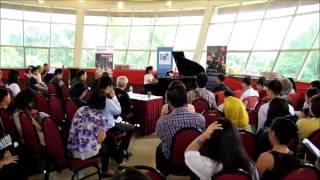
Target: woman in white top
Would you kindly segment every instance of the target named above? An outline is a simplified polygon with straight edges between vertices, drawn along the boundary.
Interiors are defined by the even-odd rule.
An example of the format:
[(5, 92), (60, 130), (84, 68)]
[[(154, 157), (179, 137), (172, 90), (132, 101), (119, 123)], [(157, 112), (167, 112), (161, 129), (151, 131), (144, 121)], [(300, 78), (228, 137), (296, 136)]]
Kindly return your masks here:
[(144, 85), (151, 84), (155, 84), (159, 81), (152, 75), (153, 67), (151, 66), (147, 66), (145, 71), (144, 80)]
[(19, 76), (19, 72), (16, 70), (11, 70), (9, 73), (7, 82), (8, 83), (4, 86), (9, 89), (14, 97), (18, 94), (21, 90), (18, 84), (17, 84)]
[[(254, 164), (248, 156), (243, 147), (240, 140), (239, 134), (237, 130), (228, 119), (219, 119), (219, 120), (211, 124), (204, 133), (194, 140), (188, 147), (185, 152), (185, 162), (189, 169), (197, 175), (202, 180), (209, 180), (214, 175), (219, 172), (223, 170), (228, 170), (241, 169), (249, 173), (253, 180), (260, 179), (257, 170)], [(202, 146), (204, 146), (206, 150), (205, 155), (201, 155), (199, 151)]]

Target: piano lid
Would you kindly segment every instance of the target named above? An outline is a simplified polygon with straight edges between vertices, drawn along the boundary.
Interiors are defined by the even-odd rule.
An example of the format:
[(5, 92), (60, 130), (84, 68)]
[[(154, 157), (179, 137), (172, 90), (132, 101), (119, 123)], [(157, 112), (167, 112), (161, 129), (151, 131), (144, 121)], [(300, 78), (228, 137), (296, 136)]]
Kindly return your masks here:
[(195, 76), (202, 72), (205, 72), (204, 68), (199, 64), (198, 63), (191, 60), (185, 58), (184, 53), (183, 51), (173, 51), (172, 54), (175, 60), (176, 65), (180, 75), (187, 76)]

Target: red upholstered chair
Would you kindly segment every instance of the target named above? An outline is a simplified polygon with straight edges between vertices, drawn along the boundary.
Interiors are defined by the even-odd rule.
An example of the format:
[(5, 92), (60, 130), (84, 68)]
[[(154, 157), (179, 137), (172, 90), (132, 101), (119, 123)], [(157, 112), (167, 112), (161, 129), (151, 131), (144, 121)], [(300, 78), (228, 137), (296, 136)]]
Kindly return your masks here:
[(223, 104), (224, 102), (224, 96), (225, 98), (224, 93), (223, 91), (219, 91), (214, 93), (215, 95), (217, 105)]
[(19, 135), (15, 125), (13, 121), (12, 117), (8, 112), (6, 109), (2, 108), (0, 108), (0, 120), (1, 120), (4, 127), (6, 133), (10, 135), (14, 142), (15, 141), (19, 141)]
[(40, 112), (44, 112), (48, 114), (51, 114), (47, 99), (48, 98), (43, 95), (39, 93), (36, 93), (37, 105), (39, 113)]
[(224, 115), (223, 112), (222, 112), (217, 109), (209, 109), (203, 114), (205, 118), (205, 123), (207, 128), (211, 123), (214, 123), (212, 122), (216, 121), (220, 118), (225, 116)]
[(67, 157), (66, 152), (63, 146), (61, 138), (59, 133), (60, 133), (58, 128), (54, 121), (49, 118), (46, 118), (43, 122), (43, 126), (44, 136), (46, 143), (46, 152), (49, 157), (50, 158), (54, 160), (54, 161), (57, 165), (58, 166), (50, 169), (47, 169), (45, 173), (45, 180), (49, 180), (50, 172), (57, 170), (62, 170), (60, 169), (69, 168), (72, 172), (73, 170), (73, 174), (71, 179), (73, 180), (76, 175), (78, 179), (78, 173), (79, 171), (89, 167), (94, 167), (97, 169), (93, 173), (85, 176), (86, 177), (80, 178), (83, 179), (89, 177), (96, 174), (98, 175), (98, 179), (101, 179), (100, 174), (100, 170), (98, 164), (100, 158), (97, 156), (90, 158), (84, 160)]
[(249, 109), (246, 109), (249, 117), (249, 123), (251, 127), (251, 128), (253, 131), (254, 132), (256, 131), (258, 124), (258, 116), (257, 112)]
[(172, 139), (171, 152), (170, 163), (171, 167), (167, 169), (169, 169), (169, 174), (178, 175), (184, 175), (182, 176), (192, 175), (192, 173), (185, 164), (184, 157), (184, 153), (189, 144), (195, 139), (202, 133), (201, 131), (195, 128), (183, 128), (177, 132)]
[(250, 175), (245, 171), (241, 169), (235, 169), (237, 170), (229, 171), (222, 171), (214, 175), (211, 179), (214, 180), (250, 180), (252, 179)]
[(52, 112), (51, 115), (52, 117), (56, 122), (65, 120), (65, 116), (62, 108), (60, 100), (55, 96), (53, 95), (49, 97), (49, 103), (50, 111)]
[(320, 178), (320, 174), (319, 170), (317, 170), (314, 166), (310, 165), (304, 165), (304, 166), (289, 173), (282, 179), (285, 180), (319, 180)]
[(51, 95), (57, 95), (57, 91), (55, 85), (54, 84), (49, 82), (47, 85), (48, 87), (48, 94)]
[(267, 97), (267, 91), (265, 90), (261, 90), (257, 93), (259, 93), (259, 100), (260, 102), (263, 98)]
[(288, 98), (291, 104), (294, 108), (296, 110), (298, 110), (298, 106), (300, 99), (301, 96), (300, 93), (294, 93), (296, 94), (292, 94), (288, 95)]
[[(315, 131), (307, 138), (319, 149), (320, 149), (320, 129), (319, 129)], [(308, 160), (311, 162), (314, 162), (316, 158), (314, 154), (312, 154), (306, 147), (307, 159)]]
[(63, 100), (66, 100), (70, 98), (71, 97), (69, 88), (67, 87), (69, 86), (63, 85), (61, 87), (61, 91)]
[(243, 90), (235, 90), (234, 93), (234, 97), (239, 98), (240, 98), (243, 93)]
[(78, 107), (76, 103), (70, 99), (69, 99), (65, 102), (66, 118), (69, 122), (72, 122), (73, 117), (78, 109)]
[(197, 98), (199, 99), (194, 100), (192, 103), (194, 107), (196, 112), (198, 113), (202, 113), (206, 111), (210, 107), (208, 102), (206, 102), (208, 101), (202, 98)]
[(256, 135), (251, 132), (244, 130), (240, 130), (239, 132), (241, 140), (242, 143), (244, 148), (249, 156), (252, 158), (254, 158), (255, 154), (256, 145), (255, 138), (256, 140), (255, 136)]
[(243, 98), (243, 103), (245, 104), (247, 109), (254, 110), (259, 101), (259, 97), (253, 96), (250, 96), (246, 97), (244, 100)]
[(164, 180), (166, 179), (164, 175), (159, 171), (158, 170), (148, 166), (138, 165), (133, 167), (141, 171), (142, 172), (151, 179), (154, 180)]

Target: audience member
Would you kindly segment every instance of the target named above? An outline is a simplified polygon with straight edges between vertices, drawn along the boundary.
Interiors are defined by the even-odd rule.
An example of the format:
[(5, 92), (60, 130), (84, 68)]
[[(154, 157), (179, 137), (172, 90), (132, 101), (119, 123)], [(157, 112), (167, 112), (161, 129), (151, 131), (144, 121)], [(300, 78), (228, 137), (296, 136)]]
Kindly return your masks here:
[(115, 93), (118, 100), (121, 106), (121, 114), (127, 114), (133, 111), (133, 106), (131, 102), (128, 94), (125, 90), (127, 86), (128, 82), (128, 78), (125, 76), (119, 76), (116, 81), (116, 82), (117, 87), (115, 89)]
[(72, 100), (76, 103), (78, 107), (86, 106), (88, 105), (87, 101), (84, 100), (84, 96), (85, 97), (87, 92), (87, 88), (85, 84), (81, 82), (77, 82), (79, 83), (74, 84), (71, 89), (71, 96)]
[[(160, 117), (162, 117), (172, 112), (172, 110), (169, 105), (167, 99), (167, 95), (166, 98), (166, 102), (162, 107), (160, 115)], [(170, 83), (168, 87), (168, 89), (173, 88), (175, 86), (180, 86), (184, 88), (186, 91), (186, 88), (183, 82), (179, 80), (175, 80), (171, 82)], [(193, 105), (191, 104), (187, 104), (187, 109), (188, 107), (189, 112), (195, 113), (195, 109)]]
[(309, 111), (311, 102), (311, 98), (317, 94), (318, 94), (318, 90), (315, 88), (309, 88), (305, 93), (305, 101), (301, 112), (299, 112), (299, 118), (309, 117), (312, 114), (308, 113), (311, 111)]
[(71, 87), (74, 85), (78, 82), (82, 82), (86, 84), (87, 74), (84, 70), (79, 70), (78, 72), (77, 70), (76, 76), (70, 83)]
[(101, 159), (102, 169), (102, 175), (112, 175), (115, 173), (113, 171), (109, 170), (108, 166), (109, 162), (110, 152), (107, 151), (107, 147), (101, 147), (104, 146), (108, 146), (103, 143), (106, 137), (106, 132), (108, 131), (107, 120), (102, 111), (105, 106), (105, 100), (107, 95), (104, 90), (96, 90), (90, 97), (88, 105), (90, 105), (79, 108), (74, 116), (69, 133), (67, 149), (68, 148), (74, 158), (78, 158), (83, 160), (98, 155), (100, 152)]
[(224, 91), (229, 90), (231, 89), (224, 84), (225, 76), (223, 74), (219, 74), (216, 79), (216, 84), (218, 85), (214, 88), (213, 92)]
[(271, 151), (263, 152), (259, 157), (256, 164), (261, 178), (266, 180), (275, 179), (282, 179), (287, 173), (296, 168), (293, 152), (288, 148), (288, 144), (292, 141), (290, 140), (297, 138), (297, 128), (294, 123), (290, 120), (283, 118), (276, 118), (272, 123), (268, 134), (269, 140), (272, 146)]
[(37, 70), (37, 73), (36, 78), (38, 83), (44, 86), (45, 86), (45, 83), (44, 83), (42, 78), (43, 68), (41, 65), (37, 65), (39, 66), (36, 66)]
[[(268, 97), (272, 99), (276, 97), (280, 97), (280, 95), (282, 91), (282, 85), (280, 81), (276, 79), (274, 79), (269, 82), (267, 86), (267, 91)], [(267, 119), (267, 115), (270, 103), (271, 102), (268, 102), (264, 104), (260, 107), (258, 114), (258, 130), (262, 127)], [(291, 115), (294, 115), (294, 109), (289, 103), (289, 111)]]
[(65, 84), (63, 83), (62, 79), (63, 75), (63, 70), (61, 69), (56, 69), (54, 73), (54, 77), (50, 80), (50, 83), (53, 83), (56, 87), (60, 87)]
[(162, 143), (158, 147), (156, 153), (156, 166), (161, 172), (166, 173), (168, 168), (169, 160), (171, 152), (170, 151), (172, 139), (176, 133), (182, 128), (191, 127), (204, 130), (205, 125), (205, 121), (204, 117), (200, 114), (196, 113), (191, 113), (186, 106), (187, 102), (187, 95), (185, 87), (179, 86), (173, 86), (167, 89), (167, 97), (170, 108), (173, 109), (169, 115), (161, 117), (157, 123), (155, 132), (159, 137)]
[(37, 91), (39, 91), (43, 93), (47, 94), (48, 90), (47, 86), (45, 85), (43, 84), (45, 83), (40, 83), (37, 81), (37, 77), (39, 73), (37, 67), (32, 67), (31, 71), (32, 73), (32, 75), (29, 79), (30, 86), (32, 90)]
[(267, 90), (266, 84), (267, 86), (266, 78), (264, 77), (259, 77), (256, 83), (256, 88), (257, 86), (258, 91), (262, 91)]
[(281, 93), (282, 97), (288, 99), (288, 97), (290, 94), (294, 94), (295, 93), (293, 89), (293, 86), (289, 79), (285, 78), (283, 78), (282, 80), (281, 78), (282, 89)]
[(122, 171), (116, 174), (116, 175), (111, 178), (111, 180), (151, 180), (150, 178), (143, 173), (136, 169), (131, 167), (126, 167), (125, 169), (121, 170)]
[(3, 87), (4, 85), (3, 81), (2, 80), (2, 71), (0, 69), (0, 87)]
[(294, 79), (293, 78), (289, 78), (287, 79), (291, 82), (292, 86), (291, 94), (295, 94), (297, 91), (296, 85)]
[(209, 104), (210, 107), (217, 108), (215, 97), (215, 96), (212, 92), (207, 90), (206, 87), (206, 86), (208, 82), (208, 78), (205, 73), (199, 73), (196, 78), (196, 80), (197, 88), (188, 92), (187, 95), (188, 103), (191, 104), (192, 104), (194, 100), (201, 98), (206, 100)]
[[(257, 169), (246, 153), (246, 152), (241, 142), (238, 131), (232, 124), (228, 119), (219, 119), (219, 120), (211, 124), (204, 133), (194, 140), (187, 148), (184, 155), (186, 164), (189, 168), (193, 172), (201, 179), (211, 179), (212, 176), (223, 170), (228, 170), (241, 169), (249, 173), (253, 180), (259, 179)], [(205, 151), (204, 155), (200, 154), (200, 149), (204, 146)]]
[(10, 70), (7, 81), (7, 84), (4, 86), (9, 89), (14, 97), (21, 91), (19, 84), (18, 86), (19, 72), (16, 70)]
[(239, 99), (232, 96), (233, 94), (229, 91), (225, 91), (225, 97), (223, 107), (223, 111), (224, 113), (226, 118), (230, 120), (233, 124), (235, 126), (240, 129), (251, 130), (249, 123), (249, 119), (248, 114), (244, 105), (243, 102)]
[[(249, 76), (245, 76), (242, 81), (242, 86), (244, 90), (244, 91), (240, 97), (240, 100), (242, 100), (247, 108), (248, 102), (247, 98), (249, 97), (259, 97), (259, 93), (255, 90), (252, 88), (251, 83), (251, 77)], [(258, 103), (258, 98), (257, 98), (257, 102), (255, 103)]]
[(6, 151), (2, 154), (4, 154), (2, 158), (0, 158), (0, 179), (20, 179), (28, 179), (22, 175), (21, 172), (19, 172), (18, 168), (16, 164), (17, 164), (19, 160), (18, 155), (13, 155), (9, 152), (11, 151)]
[(320, 80), (315, 80), (310, 83), (310, 88), (316, 88), (319, 92), (320, 90)]
[(31, 71), (34, 66), (28, 66), (26, 70), (26, 72), (25, 76), (26, 76), (28, 80), (32, 77), (32, 72)]
[(46, 63), (43, 64), (43, 69), (41, 75), (42, 78), (45, 83), (49, 82), (51, 78), (48, 77), (51, 75), (48, 74), (49, 70), (49, 65)]

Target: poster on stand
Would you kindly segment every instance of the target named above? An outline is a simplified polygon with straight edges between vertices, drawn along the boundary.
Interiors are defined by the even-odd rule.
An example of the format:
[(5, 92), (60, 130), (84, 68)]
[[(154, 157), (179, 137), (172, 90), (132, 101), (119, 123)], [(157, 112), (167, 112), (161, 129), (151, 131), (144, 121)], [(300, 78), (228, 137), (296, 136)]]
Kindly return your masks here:
[(172, 71), (173, 61), (172, 53), (173, 49), (172, 47), (158, 47), (157, 50), (157, 73), (158, 77), (162, 76), (166, 76), (167, 72)]

